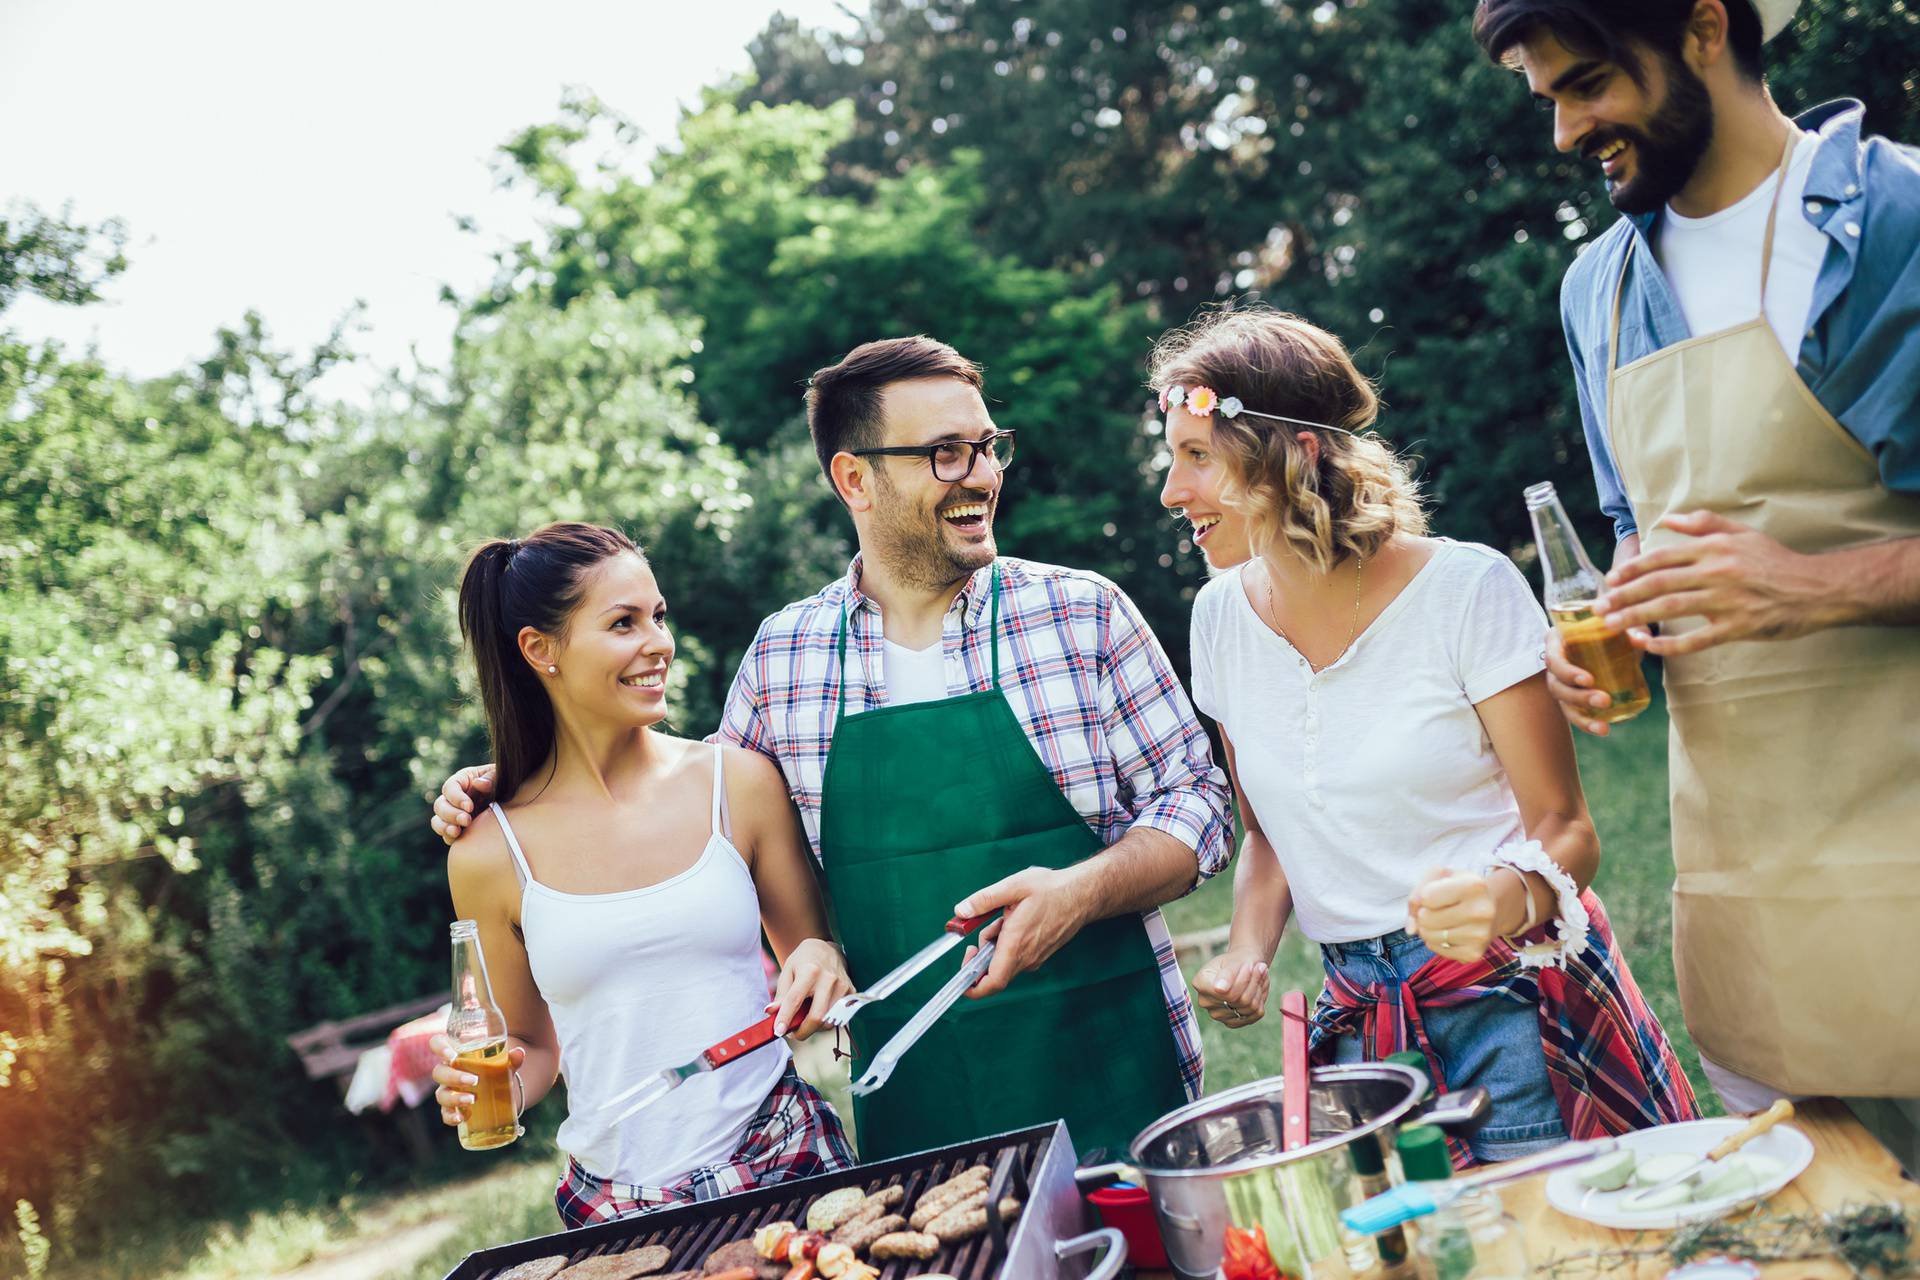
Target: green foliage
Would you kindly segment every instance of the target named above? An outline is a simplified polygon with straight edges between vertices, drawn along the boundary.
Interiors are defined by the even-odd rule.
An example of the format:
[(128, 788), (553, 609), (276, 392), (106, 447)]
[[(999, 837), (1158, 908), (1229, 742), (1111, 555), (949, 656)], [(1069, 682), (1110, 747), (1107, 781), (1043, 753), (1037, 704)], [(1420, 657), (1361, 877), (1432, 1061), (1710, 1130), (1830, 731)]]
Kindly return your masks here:
[[(1614, 220), (1593, 166), (1554, 154), (1548, 125), (1513, 74), (1488, 64), (1470, 39), (1467, 9), (1412, 0), (1339, 0), (1195, 5), (1183, 0), (876, 0), (859, 29), (844, 37), (776, 18), (753, 45), (756, 78), (744, 101), (856, 104), (855, 134), (830, 158), (843, 181), (949, 165), (970, 148), (985, 156), (976, 233), (989, 248), (1107, 283), (1148, 302), (1159, 324), (1183, 323), (1205, 304), (1250, 297), (1300, 313), (1341, 335), (1384, 386), (1386, 434), (1420, 456), (1446, 532), (1512, 548), (1529, 536), (1519, 495), (1525, 484), (1550, 478), (1566, 493), (1592, 492), (1554, 304), (1560, 277), (1576, 252)], [(1920, 135), (1920, 13), (1906, 0), (1884, 5), (1808, 0), (1791, 32), (1769, 49), (1777, 95), (1789, 111), (1844, 94), (1866, 98), (1871, 128), (1907, 140)]]
[(9, 216), (0, 213), (0, 313), (22, 293), (32, 293), (58, 303), (83, 303), (97, 300), (99, 287), (125, 269), (123, 226), (111, 220), (94, 229), (70, 222), (65, 216), (50, 216), (30, 205), (21, 205)]

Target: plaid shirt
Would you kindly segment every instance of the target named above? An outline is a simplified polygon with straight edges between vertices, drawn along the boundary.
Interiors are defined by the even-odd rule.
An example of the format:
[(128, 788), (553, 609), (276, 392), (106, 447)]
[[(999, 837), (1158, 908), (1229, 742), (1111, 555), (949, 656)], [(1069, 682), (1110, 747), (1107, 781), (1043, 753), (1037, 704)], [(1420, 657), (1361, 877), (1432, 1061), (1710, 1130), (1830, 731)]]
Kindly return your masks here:
[(749, 1190), (852, 1168), (858, 1162), (836, 1112), (812, 1085), (801, 1079), (791, 1061), (748, 1124), (734, 1155), (720, 1163), (691, 1171), (668, 1186), (646, 1186), (599, 1178), (570, 1157), (554, 1192), (554, 1204), (568, 1230), (685, 1203), (709, 1200)]
[[(1196, 852), (1200, 881), (1225, 868), (1231, 855), (1230, 789), (1211, 757), (1210, 744), (1158, 641), (1117, 586), (1093, 573), (1001, 557), (1000, 630), (1001, 686), (1013, 711), (1062, 793), (1108, 846), (1137, 826), (1165, 832)], [(881, 608), (860, 590), (858, 556), (845, 577), (766, 619), (743, 661), (729, 696), (718, 737), (773, 757), (783, 771), (817, 859), (825, 765), (843, 691), (837, 649), (843, 608), (848, 620), (846, 695), (849, 715), (887, 704)], [(993, 565), (976, 571), (945, 614), (942, 643), (950, 697), (992, 687), (990, 599)], [(1155, 952), (1188, 1096), (1200, 1096), (1203, 1066), (1198, 1028), (1165, 922), (1157, 909), (1141, 913)]]

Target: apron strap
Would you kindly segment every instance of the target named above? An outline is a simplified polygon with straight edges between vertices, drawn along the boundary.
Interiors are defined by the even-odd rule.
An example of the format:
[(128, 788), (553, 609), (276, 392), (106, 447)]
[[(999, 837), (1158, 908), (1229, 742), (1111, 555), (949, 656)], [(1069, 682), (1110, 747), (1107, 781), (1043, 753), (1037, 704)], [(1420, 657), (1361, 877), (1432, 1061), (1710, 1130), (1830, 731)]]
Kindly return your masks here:
[[(992, 687), (997, 692), (1000, 688), (1000, 668), (998, 644), (998, 620), (1000, 592), (1000, 568), (996, 560), (991, 581), (990, 610), (990, 644)], [(837, 641), (837, 663), (840, 674), (836, 723), (846, 715), (846, 697), (849, 680), (846, 659), (846, 647), (849, 628), (849, 616), (847, 605), (842, 603)]]
[(849, 617), (847, 607), (843, 600), (841, 610), (837, 644), (838, 648), (837, 665), (840, 674), (835, 723), (846, 716), (846, 694), (849, 681), (846, 660), (846, 640), (849, 627)]
[(996, 692), (1000, 689), (998, 637), (998, 607), (1000, 595), (1000, 569), (996, 559), (991, 581), (990, 614), (990, 632), (989, 641), (991, 656), (992, 687)]
[(1772, 250), (1778, 213), (1793, 155), (1801, 134), (1797, 127), (1790, 125), (1784, 151), (1777, 174), (1776, 188), (1770, 207), (1763, 239), (1760, 284), (1760, 315), (1765, 316), (1765, 298), (1771, 263)]
[(1608, 348), (1608, 361), (1607, 372), (1609, 380), (1618, 367), (1619, 334), (1624, 287), (1630, 271), (1636, 245), (1634, 237), (1629, 235), (1627, 251), (1613, 297)]

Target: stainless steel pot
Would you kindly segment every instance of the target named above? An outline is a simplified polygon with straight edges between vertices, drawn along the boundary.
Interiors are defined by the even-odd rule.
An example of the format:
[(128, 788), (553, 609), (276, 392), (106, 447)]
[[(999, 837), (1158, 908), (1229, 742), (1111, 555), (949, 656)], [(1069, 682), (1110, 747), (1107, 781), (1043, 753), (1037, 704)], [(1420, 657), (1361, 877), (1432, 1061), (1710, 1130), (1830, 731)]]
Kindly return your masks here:
[(1428, 1084), (1424, 1073), (1395, 1063), (1371, 1063), (1320, 1067), (1311, 1071), (1309, 1141), (1291, 1152), (1282, 1148), (1282, 1077), (1267, 1078), (1194, 1102), (1149, 1126), (1130, 1145), (1131, 1162), (1088, 1167), (1077, 1175), (1082, 1187), (1124, 1179), (1142, 1182), (1150, 1193), (1170, 1264), (1181, 1280), (1243, 1280), (1232, 1261), (1262, 1247), (1283, 1273), (1307, 1280), (1363, 1274), (1378, 1263), (1371, 1242), (1344, 1232), (1338, 1213), (1368, 1196), (1354, 1161), (1355, 1148), (1367, 1143), (1376, 1159), (1361, 1151), (1363, 1167), (1387, 1169), (1391, 1181), (1399, 1181), (1392, 1143), (1400, 1125), (1414, 1118), (1459, 1132), (1482, 1123), (1490, 1105), (1485, 1089), (1449, 1094), (1423, 1107)]

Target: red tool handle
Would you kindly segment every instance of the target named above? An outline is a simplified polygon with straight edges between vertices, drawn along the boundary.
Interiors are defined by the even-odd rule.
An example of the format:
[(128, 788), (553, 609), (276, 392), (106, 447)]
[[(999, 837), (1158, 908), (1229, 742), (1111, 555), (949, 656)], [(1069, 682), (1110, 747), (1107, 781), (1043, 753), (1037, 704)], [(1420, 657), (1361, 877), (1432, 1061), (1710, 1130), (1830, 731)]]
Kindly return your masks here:
[(956, 916), (945, 925), (945, 932), (965, 936), (973, 932), (989, 921), (991, 915), (979, 915), (970, 917)]
[[(769, 1013), (764, 1019), (750, 1027), (708, 1048), (700, 1055), (712, 1067), (718, 1067), (767, 1045), (775, 1039), (773, 1029), (777, 1013)], [(805, 1020), (811, 1003), (809, 999), (796, 1009), (794, 1026)]]
[(1310, 1075), (1307, 1052), (1306, 1002), (1304, 992), (1288, 991), (1281, 998), (1283, 1069), (1282, 1101), (1283, 1105), (1283, 1150), (1293, 1150), (1305, 1145), (1309, 1139), (1308, 1106)]

